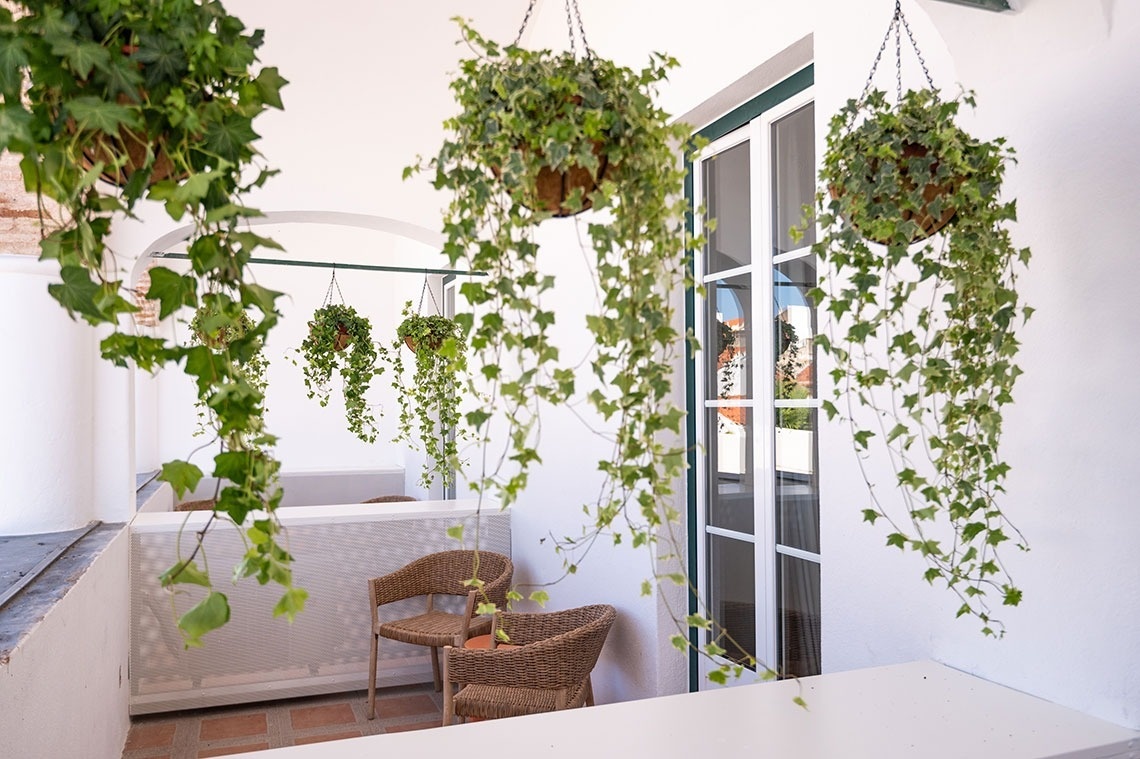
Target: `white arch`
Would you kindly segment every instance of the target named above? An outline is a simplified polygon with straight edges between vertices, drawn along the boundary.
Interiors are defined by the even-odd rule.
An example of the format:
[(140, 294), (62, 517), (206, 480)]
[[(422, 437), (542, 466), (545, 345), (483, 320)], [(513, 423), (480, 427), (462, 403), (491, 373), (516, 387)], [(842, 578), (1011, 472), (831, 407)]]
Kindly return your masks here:
[[(392, 218), (373, 215), (331, 211), (292, 210), (267, 212), (260, 216), (247, 219), (246, 223), (252, 226), (272, 224), (321, 224), (368, 229), (403, 237), (439, 250), (443, 248), (444, 239), (442, 234), (418, 225)], [(131, 272), (130, 280), (133, 286), (155, 254), (164, 252), (170, 247), (188, 239), (194, 229), (194, 225), (187, 224), (162, 235), (147, 246), (136, 261)]]

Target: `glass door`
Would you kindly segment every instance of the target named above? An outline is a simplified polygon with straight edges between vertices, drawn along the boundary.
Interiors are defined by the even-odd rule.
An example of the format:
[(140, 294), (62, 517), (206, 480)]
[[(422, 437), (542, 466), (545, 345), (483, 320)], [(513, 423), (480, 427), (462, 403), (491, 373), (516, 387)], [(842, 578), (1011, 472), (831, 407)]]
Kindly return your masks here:
[[(803, 92), (712, 143), (694, 167), (695, 196), (715, 223), (706, 225), (707, 248), (698, 254), (698, 271), (706, 292), (698, 301), (696, 326), (704, 348), (696, 357), (700, 412), (698, 472), (698, 584), (716, 626), (712, 633), (730, 662), (759, 662), (743, 680), (756, 680), (769, 666), (783, 676), (804, 676), (820, 672), (820, 645), (818, 456), (815, 438), (818, 406), (814, 366), (815, 311), (805, 293), (815, 285), (812, 228), (794, 242), (790, 228), (802, 225), (801, 215), (814, 190), (814, 112), (809, 92)], [(705, 672), (714, 665), (702, 659)]]

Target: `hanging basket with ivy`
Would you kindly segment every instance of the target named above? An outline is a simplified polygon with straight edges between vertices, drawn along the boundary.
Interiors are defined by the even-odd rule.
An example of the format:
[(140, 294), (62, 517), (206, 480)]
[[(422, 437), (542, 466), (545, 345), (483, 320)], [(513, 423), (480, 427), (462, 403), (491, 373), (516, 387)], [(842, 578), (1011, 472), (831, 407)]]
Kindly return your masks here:
[[(861, 98), (850, 101), (831, 119), (816, 201), (821, 234), (813, 250), (830, 268), (829, 282), (812, 292), (833, 319), (831, 334), (818, 336), (816, 343), (833, 357), (834, 398), (822, 404), (828, 415), (848, 422), (871, 497), (863, 518), (890, 524), (887, 544), (919, 552), (927, 562), (926, 581), (944, 583), (961, 599), (958, 614), (979, 618), (986, 634), (1001, 635), (1005, 626), (992, 616), (992, 600), (1014, 606), (1022, 599), (1000, 556), (1006, 543), (1027, 547), (1003, 509), (1004, 481), (1009, 468), (999, 451), (1003, 417), (1018, 375), (1016, 329), (1032, 311), (1021, 304), (1015, 283), (1031, 252), (1013, 245), (1007, 225), (1016, 219), (1015, 200), (1002, 196), (1002, 180), (1014, 154), (1001, 137), (987, 142), (973, 137), (957, 124), (961, 104), (974, 105), (972, 94), (945, 100), (926, 73), (928, 88), (903, 92), (900, 73), (894, 103), (868, 83)], [(895, 489), (876, 489), (867, 463), (879, 455), (893, 467)], [(880, 56), (891, 35), (905, 31), (918, 52), (898, 2)]]
[[(242, 309), (236, 321), (228, 314), (219, 312), (215, 297), (207, 294), (205, 304), (197, 309), (189, 324), (192, 339), (196, 344), (208, 347), (218, 360), (225, 360), (231, 345), (250, 334), (255, 328), (253, 319)], [(245, 386), (261, 396), (262, 400), (243, 428), (229, 434), (240, 436), (242, 447), (253, 447), (265, 428), (265, 405), (264, 400), (268, 387), (267, 373), (268, 361), (265, 355), (263, 339), (255, 337), (251, 345), (252, 350), (235, 354), (235, 378), (238, 382), (237, 393)], [(195, 435), (205, 435), (216, 426), (216, 413), (200, 398), (196, 401), (199, 423)], [(227, 447), (234, 450), (239, 447), (235, 440), (227, 440)], [(223, 302), (236, 309), (241, 307), (230, 299)]]
[(315, 311), (309, 322), (309, 333), (297, 352), (303, 360), (303, 375), (308, 397), (317, 398), (322, 408), (328, 405), (331, 393), (330, 385), (334, 372), (341, 377), (348, 430), (365, 443), (374, 443), (377, 434), (375, 417), (365, 397), (376, 371), (377, 351), (372, 339), (370, 320), (358, 314), (353, 307), (342, 304), (328, 303)]
[[(245, 266), (258, 246), (278, 247), (273, 241), (249, 231), (243, 220), (259, 213), (245, 205), (244, 195), (276, 173), (259, 160), (254, 120), (268, 108), (281, 108), (280, 88), (286, 83), (275, 67), (261, 67), (257, 55), (264, 33), (248, 29), (217, 0), (14, 0), (0, 4), (0, 150), (18, 154), (25, 185), (35, 189), (45, 213), (41, 257), (59, 262), (61, 280), (47, 289), (70, 315), (110, 329), (100, 346), (104, 359), (151, 372), (167, 364), (180, 364), (194, 380), (199, 400), (211, 410), (220, 449), (208, 467), (219, 481), (232, 483), (215, 494), (218, 507), (201, 530), (186, 533), (187, 545), (160, 581), (180, 599), (193, 601), (177, 622), (187, 646), (202, 646), (202, 636), (228, 622), (230, 611), (226, 597), (213, 583), (205, 563), (206, 539), (216, 518), (225, 518), (257, 535), (256, 546), (244, 557), (235, 576), (272, 580), (285, 590), (273, 612), (292, 618), (303, 607), (306, 591), (293, 585), (289, 555), (280, 542), (278, 464), (269, 452), (273, 436), (258, 428), (264, 395), (242, 378), (242, 364), (258, 349), (277, 320), (276, 292), (254, 284)], [(186, 243), (193, 270), (186, 275), (161, 266), (151, 268), (147, 298), (158, 303), (157, 320), (204, 304), (239, 331), (243, 312), (253, 325), (218, 351), (201, 344), (180, 345), (135, 331), (122, 316), (135, 312), (134, 294), (120, 281), (110, 234), (116, 220), (132, 216), (144, 198), (193, 231)], [(195, 488), (205, 473), (195, 462), (175, 460), (164, 463), (161, 476), (180, 497)], [(267, 515), (248, 528), (251, 512)]]
[[(460, 467), (457, 442), (465, 436), (458, 407), (466, 384), (466, 343), (464, 331), (456, 321), (440, 315), (421, 315), (412, 310), (412, 301), (407, 301), (402, 313), (403, 319), (390, 346), (382, 350), (382, 357), (393, 369), (392, 386), (396, 391), (400, 404), (397, 437), (393, 440), (423, 450), (428, 459), (419, 482), (429, 489), (436, 479), (446, 488), (453, 483), (456, 470)], [(414, 357), (412, 376), (406, 377), (405, 350)]]

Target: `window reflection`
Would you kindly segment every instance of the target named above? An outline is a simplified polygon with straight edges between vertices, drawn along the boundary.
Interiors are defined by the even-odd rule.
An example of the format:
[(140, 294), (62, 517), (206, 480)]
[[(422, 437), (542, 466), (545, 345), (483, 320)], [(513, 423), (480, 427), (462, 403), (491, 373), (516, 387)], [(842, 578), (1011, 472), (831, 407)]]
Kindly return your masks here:
[(743, 664), (749, 657), (756, 658), (756, 604), (754, 546), (750, 543), (710, 534), (708, 542), (710, 590), (710, 609), (715, 625), (710, 637), (726, 650), (726, 658)]
[(773, 276), (774, 349), (775, 395), (777, 399), (806, 399), (815, 397), (814, 359), (815, 355), (816, 315), (814, 305), (806, 294), (817, 285), (814, 256), (784, 262), (774, 267)]
[[(752, 398), (751, 274), (743, 274), (709, 283), (707, 289), (706, 335), (704, 342), (708, 355), (706, 362), (706, 395), (708, 400), (728, 401)], [(712, 360), (714, 349), (716, 360)]]
[(715, 228), (706, 232), (708, 243), (708, 254), (706, 258), (706, 274), (732, 269), (751, 263), (751, 224), (749, 166), (749, 143), (744, 142), (720, 153), (702, 163), (706, 210), (709, 218), (715, 219)]
[(820, 567), (816, 563), (781, 554), (778, 561), (778, 571), (780, 589), (779, 626), (780, 675), (786, 677), (804, 677), (821, 673), (820, 589)]
[[(815, 188), (814, 129), (814, 106), (810, 104), (772, 124), (772, 148), (773, 162), (772, 183), (774, 202), (772, 212), (773, 234), (773, 255), (813, 244), (815, 240), (815, 228), (804, 223), (804, 206), (812, 206)], [(804, 236), (797, 241), (792, 239), (791, 227), (803, 228)]]
[(707, 437), (708, 443), (707, 460), (711, 469), (715, 469), (715, 479), (711, 479), (707, 500), (707, 521), (710, 525), (752, 535), (754, 528), (755, 475), (752, 467), (754, 438), (753, 431), (752, 408), (739, 406), (722, 406), (707, 409)]
[(818, 450), (815, 431), (819, 412), (813, 408), (777, 408), (777, 417), (786, 420), (787, 426), (778, 425), (774, 433), (775, 463), (775, 493), (777, 520), (776, 543), (815, 553), (819, 553), (819, 517)]

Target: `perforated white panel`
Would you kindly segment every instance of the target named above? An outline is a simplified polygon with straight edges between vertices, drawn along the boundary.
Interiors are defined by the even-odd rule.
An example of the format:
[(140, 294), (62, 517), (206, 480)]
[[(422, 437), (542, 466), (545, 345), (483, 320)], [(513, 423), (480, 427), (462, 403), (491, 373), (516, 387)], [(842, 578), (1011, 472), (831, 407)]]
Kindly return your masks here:
[[(202, 596), (196, 586), (176, 598), (160, 587), (156, 577), (176, 560), (175, 543), (182, 524), (182, 514), (140, 514), (131, 528), (131, 714), (138, 714), (361, 689), (366, 688), (370, 618), (366, 580), (401, 567), (421, 555), (460, 547), (445, 534), (448, 528), (462, 521), (471, 548), (476, 528), (476, 516), (463, 502), (307, 507), (283, 510), (290, 549), (295, 558), (295, 582), (311, 594), (304, 610), (292, 625), (271, 615), (280, 594), (277, 586), (260, 586), (250, 577), (235, 585), (217, 581), (237, 563), (245, 547), (233, 526), (216, 525), (207, 542), (207, 559), (219, 590), (227, 594), (232, 612), (230, 624), (205, 636), (204, 648), (185, 650), (174, 620)], [(431, 669), (427, 649), (388, 641), (381, 641), (378, 686), (431, 681)], [(510, 554), (509, 513), (495, 510), (480, 517), (479, 548)], [(406, 616), (423, 610), (422, 598), (384, 608), (384, 616)], [(183, 531), (184, 556), (191, 546), (193, 528), (205, 519), (205, 513), (195, 513)]]

